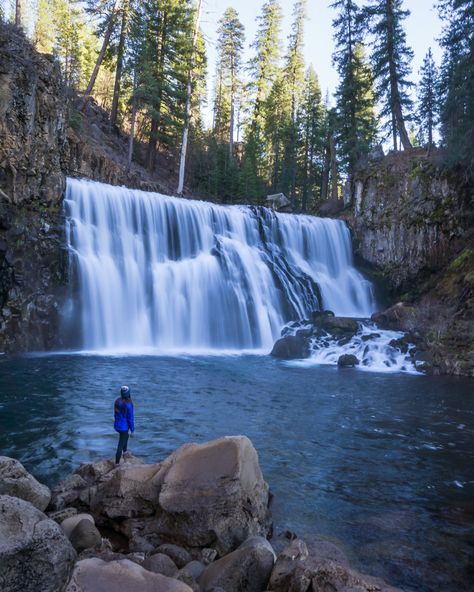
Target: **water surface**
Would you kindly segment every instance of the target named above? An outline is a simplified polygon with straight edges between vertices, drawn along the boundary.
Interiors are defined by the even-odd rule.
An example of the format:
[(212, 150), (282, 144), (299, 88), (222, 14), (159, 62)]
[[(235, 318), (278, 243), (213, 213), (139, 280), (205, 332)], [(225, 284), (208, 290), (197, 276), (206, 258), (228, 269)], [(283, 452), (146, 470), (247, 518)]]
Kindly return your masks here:
[(474, 547), (474, 416), (473, 381), (450, 378), (368, 373), (326, 366), (300, 367), (262, 356), (168, 357), (144, 356), (130, 357), (61, 355), (10, 359), (0, 357), (0, 454), (16, 457), (39, 479), (52, 486), (84, 461), (113, 456), (116, 443), (111, 409), (121, 383), (132, 385), (136, 410), (136, 438), (130, 442), (132, 451), (149, 462), (159, 461), (180, 445), (189, 441), (203, 442), (223, 435), (244, 434), (251, 438), (259, 454), (262, 469), (274, 495), (273, 510), (276, 534), (288, 528), (304, 538), (323, 535), (343, 547), (355, 567), (409, 590), (472, 591)]

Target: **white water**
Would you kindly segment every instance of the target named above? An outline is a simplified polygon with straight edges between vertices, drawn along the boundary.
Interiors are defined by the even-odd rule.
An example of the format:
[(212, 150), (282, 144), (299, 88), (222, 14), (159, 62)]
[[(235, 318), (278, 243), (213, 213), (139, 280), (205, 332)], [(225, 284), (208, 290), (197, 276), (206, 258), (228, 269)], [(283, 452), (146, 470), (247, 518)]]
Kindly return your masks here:
[(68, 220), (67, 228), (71, 266), (77, 285), (74, 314), (80, 314), (81, 346), (87, 350), (108, 350), (133, 351), (155, 349), (162, 351), (229, 350), (270, 349), (285, 323), (293, 319), (307, 318), (311, 311), (319, 309), (316, 283), (320, 289), (323, 307), (343, 316), (368, 317), (375, 310), (371, 284), (353, 267), (349, 232), (344, 222), (299, 215), (276, 214), (267, 209), (240, 206), (226, 207), (204, 202), (186, 200), (83, 180), (68, 179), (65, 204)]

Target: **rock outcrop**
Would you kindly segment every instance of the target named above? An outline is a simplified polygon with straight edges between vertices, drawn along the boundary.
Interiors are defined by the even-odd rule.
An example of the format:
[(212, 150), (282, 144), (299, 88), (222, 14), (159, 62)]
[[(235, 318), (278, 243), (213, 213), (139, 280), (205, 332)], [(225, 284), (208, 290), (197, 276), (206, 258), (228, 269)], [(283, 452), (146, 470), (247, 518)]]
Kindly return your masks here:
[(65, 178), (61, 169), (60, 156), (66, 140), (66, 105), (57, 64), (51, 56), (42, 56), (35, 52), (22, 33), (14, 27), (0, 23), (0, 351), (44, 350), (56, 346), (59, 331), (60, 307), (67, 274), (67, 260), (64, 249), (64, 225), (61, 202), (65, 185)]
[(15, 459), (8, 457), (0, 456), (0, 495), (7, 495), (20, 498), (30, 503), (42, 512), (46, 509), (51, 499), (51, 492), (47, 486), (38, 482), (30, 473), (28, 473), (21, 463)]
[(46, 592), (61, 592), (65, 589), (72, 571), (76, 554), (69, 541), (57, 523), (47, 517), (30, 503), (16, 497), (0, 495), (0, 591), (5, 592), (36, 592), (40, 590)]
[[(234, 549), (249, 536), (266, 534), (268, 526), (268, 487), (263, 479), (256, 452), (248, 438), (238, 436), (224, 438), (200, 445), (191, 443), (180, 448), (163, 462), (155, 465), (144, 464), (134, 459), (117, 468), (111, 460), (81, 466), (73, 477), (68, 478), (53, 491), (52, 507), (59, 510), (67, 505), (76, 507), (91, 513), (99, 525), (114, 526), (129, 538), (132, 545), (138, 550), (141, 544), (152, 545), (168, 542), (191, 548), (214, 548), (222, 555)], [(159, 551), (169, 554), (180, 568), (180, 559), (168, 549), (159, 546)]]

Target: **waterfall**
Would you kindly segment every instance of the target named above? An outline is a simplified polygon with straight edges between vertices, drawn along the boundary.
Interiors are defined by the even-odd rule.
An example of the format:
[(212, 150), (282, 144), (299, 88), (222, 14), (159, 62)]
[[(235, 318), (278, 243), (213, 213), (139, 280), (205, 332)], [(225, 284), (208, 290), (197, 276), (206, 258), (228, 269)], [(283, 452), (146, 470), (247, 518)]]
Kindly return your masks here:
[(304, 318), (321, 307), (332, 310), (338, 315), (368, 318), (374, 309), (371, 284), (362, 277), (353, 266), (349, 231), (343, 222), (303, 215), (277, 214), (265, 208), (246, 206), (222, 206), (70, 178), (67, 182), (65, 205), (71, 272), (75, 284), (72, 313), (80, 327), (82, 348), (93, 350), (139, 351), (148, 348), (166, 351), (270, 349), (284, 324), (290, 320)]

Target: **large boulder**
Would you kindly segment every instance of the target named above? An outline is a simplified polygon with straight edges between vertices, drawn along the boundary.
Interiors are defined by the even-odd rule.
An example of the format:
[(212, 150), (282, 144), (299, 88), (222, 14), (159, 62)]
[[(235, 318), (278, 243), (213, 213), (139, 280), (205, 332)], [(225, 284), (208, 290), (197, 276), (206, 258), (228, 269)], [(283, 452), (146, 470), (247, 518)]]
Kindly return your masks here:
[(20, 498), (31, 503), (40, 511), (44, 511), (50, 502), (51, 497), (51, 493), (48, 487), (38, 482), (31, 474), (27, 472), (23, 465), (15, 459), (4, 456), (0, 456), (0, 495), (8, 495)]
[(76, 564), (73, 575), (65, 592), (115, 592), (119, 591), (128, 592), (192, 592), (191, 588), (182, 582), (160, 574), (150, 572), (133, 562), (126, 559), (106, 562), (98, 558), (88, 558), (80, 561)]
[(73, 530), (69, 538), (69, 539), (75, 550), (79, 552), (89, 548), (100, 547), (102, 540), (101, 534), (92, 522), (87, 519), (82, 519)]
[(275, 559), (274, 551), (268, 541), (262, 537), (252, 537), (244, 543), (239, 548), (211, 564), (205, 569), (199, 579), (199, 584), (203, 592), (210, 592), (216, 588), (221, 588), (228, 592), (259, 592), (265, 590), (271, 574)]
[(360, 364), (359, 360), (355, 355), (351, 354), (344, 354), (340, 356), (339, 357), (337, 363), (338, 367), (354, 367)]
[(127, 536), (133, 549), (137, 548), (136, 541), (157, 546), (165, 541), (186, 547), (214, 548), (222, 555), (234, 549), (249, 536), (256, 534), (266, 534), (268, 527), (268, 486), (263, 479), (255, 449), (249, 439), (243, 436), (221, 438), (204, 444), (188, 444), (180, 448), (161, 463), (149, 465), (134, 461), (117, 466), (103, 462), (84, 465), (73, 476), (67, 479), (53, 491), (52, 506), (56, 509), (71, 505), (92, 514), (99, 525), (114, 526)]
[(286, 335), (276, 341), (271, 352), (271, 356), (283, 359), (301, 359), (308, 358), (310, 354), (309, 342), (309, 338), (301, 332), (294, 335)]
[(15, 497), (1, 495), (0, 500), (0, 591), (5, 592), (27, 592), (50, 591), (59, 592), (63, 591), (69, 579), (76, 556), (74, 549), (58, 524), (49, 518), (28, 502)]
[(325, 592), (329, 590), (333, 592), (400, 592), (399, 590), (390, 586), (380, 579), (361, 574), (349, 567), (347, 561), (341, 551), (334, 545), (325, 541), (321, 541), (309, 547), (300, 539), (296, 539), (283, 550), (278, 557), (272, 572), (268, 586), (268, 590), (275, 592), (286, 592), (290, 590), (294, 592)]

